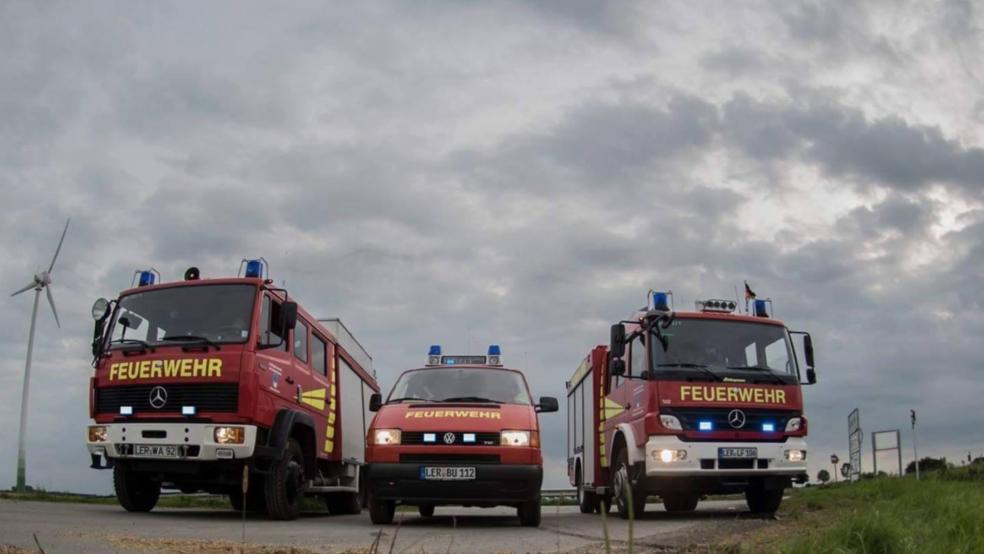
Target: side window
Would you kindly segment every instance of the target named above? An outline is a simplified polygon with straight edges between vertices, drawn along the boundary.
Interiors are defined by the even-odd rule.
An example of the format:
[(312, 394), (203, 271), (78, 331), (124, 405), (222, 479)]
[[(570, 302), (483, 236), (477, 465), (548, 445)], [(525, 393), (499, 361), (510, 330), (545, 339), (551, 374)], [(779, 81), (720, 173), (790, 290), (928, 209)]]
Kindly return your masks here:
[(282, 328), (281, 319), (280, 303), (275, 301), (268, 295), (264, 295), (261, 307), (260, 322), (260, 340), (265, 344), (275, 344), (280, 343), (279, 350), (286, 352), (287, 346), (285, 338), (281, 337), (280, 332)]
[(326, 366), (326, 342), (315, 334), (312, 334), (311, 367), (318, 373), (322, 375), (327, 375)]
[(631, 341), (630, 346), (630, 369), (629, 374), (636, 377), (644, 376), (645, 366), (645, 346), (641, 335)]
[(298, 319), (294, 333), (294, 341), (293, 350), (295, 357), (302, 361), (306, 362), (308, 359), (307, 345), (308, 347), (308, 326), (300, 319)]

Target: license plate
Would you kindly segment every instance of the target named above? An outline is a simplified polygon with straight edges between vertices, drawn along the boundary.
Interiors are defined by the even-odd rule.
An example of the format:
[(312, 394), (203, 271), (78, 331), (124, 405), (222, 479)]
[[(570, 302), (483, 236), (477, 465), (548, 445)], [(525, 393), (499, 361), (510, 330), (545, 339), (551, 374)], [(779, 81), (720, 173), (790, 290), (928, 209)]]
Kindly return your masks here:
[(476, 480), (476, 468), (472, 467), (421, 467), (420, 472), (420, 478), (423, 480), (436, 480), (451, 481)]
[(719, 448), (718, 451), (719, 458), (740, 459), (757, 458), (757, 448)]
[(132, 455), (139, 456), (174, 458), (179, 457), (177, 446), (165, 445), (147, 445), (135, 444)]

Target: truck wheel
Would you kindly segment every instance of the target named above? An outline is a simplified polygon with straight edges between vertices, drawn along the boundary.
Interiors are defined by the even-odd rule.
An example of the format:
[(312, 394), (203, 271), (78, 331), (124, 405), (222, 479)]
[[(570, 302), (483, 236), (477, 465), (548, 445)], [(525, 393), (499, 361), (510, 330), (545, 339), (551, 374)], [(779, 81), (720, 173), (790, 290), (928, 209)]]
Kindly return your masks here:
[(753, 485), (746, 489), (745, 494), (747, 504), (751, 512), (758, 514), (771, 515), (777, 511), (782, 501), (784, 489), (765, 489), (760, 486)]
[(304, 490), (305, 483), (303, 453), (299, 443), (294, 439), (290, 438), (287, 447), (282, 459), (275, 463), (264, 481), (264, 491), (266, 499), (266, 510), (269, 517), (278, 520), (292, 520), (299, 517)]
[(121, 506), (128, 511), (135, 512), (149, 512), (154, 508), (159, 499), (161, 491), (161, 482), (154, 481), (148, 474), (131, 471), (125, 464), (116, 463), (113, 470), (113, 477), (115, 493)]
[[(633, 487), (631, 481), (631, 469), (628, 464), (627, 453), (624, 448), (618, 451), (615, 458), (615, 471), (613, 475), (613, 496), (619, 516), (623, 519), (638, 518), (644, 513), (646, 501), (646, 495), (637, 488)], [(632, 496), (631, 513), (629, 498), (630, 491)]]
[(395, 501), (391, 500), (378, 500), (370, 495), (369, 504), (370, 519), (373, 524), (389, 524), (393, 521), (395, 513)]
[(584, 489), (580, 468), (578, 468), (576, 476), (577, 500), (581, 514), (589, 514), (593, 513), (599, 509), (599, 500), (597, 495), (593, 492)]
[(521, 525), (525, 527), (539, 527), (541, 520), (541, 501), (539, 495), (536, 499), (525, 502), (519, 505), (517, 509), (517, 513)]
[(361, 513), (362, 508), (360, 499), (358, 493), (349, 493), (338, 493), (330, 494), (325, 497), (327, 508), (332, 515), (356, 515)]
[(433, 516), (435, 512), (435, 505), (420, 505), (418, 508), (419, 513), (422, 517), (429, 518)]
[(672, 513), (677, 512), (690, 512), (694, 511), (698, 503), (699, 499), (698, 495), (690, 493), (678, 493), (669, 493), (661, 496), (665, 510)]

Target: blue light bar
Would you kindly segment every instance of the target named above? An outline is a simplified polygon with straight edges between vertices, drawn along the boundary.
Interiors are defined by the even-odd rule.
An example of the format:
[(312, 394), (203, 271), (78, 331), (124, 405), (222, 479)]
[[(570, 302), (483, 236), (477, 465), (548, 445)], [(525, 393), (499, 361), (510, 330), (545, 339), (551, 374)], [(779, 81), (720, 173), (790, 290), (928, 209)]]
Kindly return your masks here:
[(436, 434), (434, 433), (424, 433), (423, 437), (423, 441), (425, 442), (432, 443), (436, 442)]
[(762, 425), (762, 431), (772, 433), (770, 432), (775, 432), (775, 424), (772, 422), (763, 422)]
[(442, 352), (441, 346), (439, 345), (431, 345), (430, 348), (428, 356), (440, 356)]
[(183, 416), (195, 416), (197, 411), (195, 406), (182, 406), (181, 412)]
[(133, 415), (133, 407), (131, 406), (120, 406), (119, 410), (119, 414), (127, 416)]
[(150, 271), (141, 271), (139, 274), (138, 286), (142, 287), (152, 285), (155, 283), (155, 274)]
[(709, 431), (713, 430), (713, 425), (712, 421), (708, 421), (704, 420), (703, 421), (699, 421), (698, 426), (700, 431)]
[(263, 261), (256, 259), (252, 260), (248, 260), (246, 263), (245, 273), (245, 277), (252, 278), (262, 277), (263, 269)]
[(668, 298), (668, 294), (665, 292), (653, 292), (653, 306), (655, 310), (668, 311), (670, 310)]
[(767, 309), (766, 304), (766, 300), (755, 299), (754, 302), (754, 315), (758, 317), (768, 317)]
[(464, 433), (463, 436), (463, 442), (468, 443), (472, 443), (476, 442), (476, 437), (475, 433)]
[(501, 349), (499, 345), (494, 344), (489, 346), (488, 351), (488, 355), (491, 356), (501, 356)]

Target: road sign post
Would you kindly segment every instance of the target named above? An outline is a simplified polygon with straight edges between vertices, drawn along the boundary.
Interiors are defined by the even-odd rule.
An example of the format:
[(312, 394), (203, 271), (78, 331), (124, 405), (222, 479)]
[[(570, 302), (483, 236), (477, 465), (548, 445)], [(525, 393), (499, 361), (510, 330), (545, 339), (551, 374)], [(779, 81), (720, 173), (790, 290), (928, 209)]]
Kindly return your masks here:
[(837, 469), (837, 465), (839, 462), (839, 457), (835, 454), (830, 455), (830, 461), (833, 466), (833, 473), (835, 484), (838, 480), (837, 477), (838, 472)]
[(914, 409), (910, 409), (911, 419), (911, 426), (912, 428), (913, 442), (914, 460), (916, 477), (917, 481), (920, 480), (920, 474), (919, 461), (917, 449), (916, 428), (916, 421), (917, 417)]
[(856, 407), (848, 416), (849, 446), (849, 460), (851, 468), (849, 474), (849, 481), (854, 481), (860, 479), (861, 471), (861, 462), (862, 440), (863, 434), (860, 425), (860, 418), (859, 411)]

